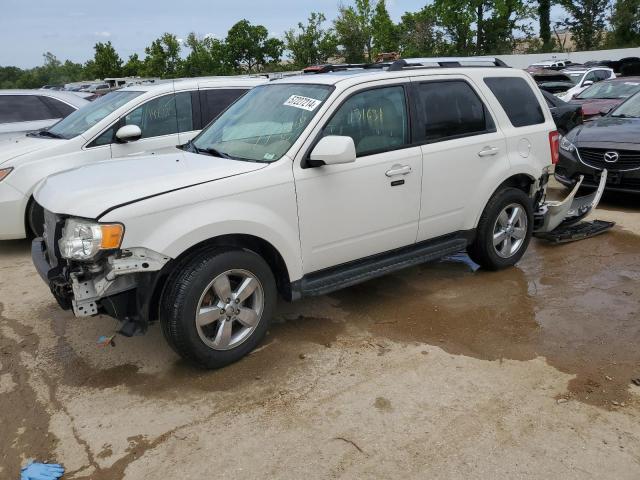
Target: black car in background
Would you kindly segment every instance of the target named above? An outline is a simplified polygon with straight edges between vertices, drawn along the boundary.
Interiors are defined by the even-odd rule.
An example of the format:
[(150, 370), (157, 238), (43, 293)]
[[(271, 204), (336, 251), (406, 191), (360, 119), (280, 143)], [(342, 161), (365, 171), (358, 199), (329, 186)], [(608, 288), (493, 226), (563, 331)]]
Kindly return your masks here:
[(569, 103), (565, 102), (554, 95), (542, 89), (542, 93), (551, 112), (558, 131), (562, 135), (566, 135), (570, 130), (583, 123), (583, 110), (581, 105)]
[(640, 192), (640, 93), (632, 96), (605, 116), (579, 126), (568, 133), (560, 142), (560, 157), (555, 169), (555, 177), (561, 183), (567, 186), (574, 186), (580, 175), (584, 175), (583, 185), (589, 187), (597, 187), (602, 170), (606, 168), (608, 172), (606, 190), (629, 192)]

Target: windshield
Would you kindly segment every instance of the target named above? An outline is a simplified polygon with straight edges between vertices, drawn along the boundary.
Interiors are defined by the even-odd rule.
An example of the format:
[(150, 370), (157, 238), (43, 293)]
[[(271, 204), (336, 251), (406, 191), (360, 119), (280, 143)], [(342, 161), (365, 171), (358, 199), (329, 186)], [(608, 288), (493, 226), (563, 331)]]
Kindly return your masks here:
[(633, 118), (640, 118), (640, 95), (636, 94), (627, 100), (613, 111), (610, 116), (614, 117)]
[(47, 131), (51, 134), (61, 138), (69, 139), (77, 136), (85, 132), (102, 120), (108, 115), (134, 98), (145, 92), (138, 91), (118, 91), (109, 93), (91, 103), (77, 110), (53, 126)]
[(628, 98), (640, 90), (640, 82), (606, 82), (596, 83), (574, 98), (581, 99), (615, 99)]
[(232, 105), (194, 139), (192, 144), (198, 153), (208, 153), (213, 155), (251, 161), (272, 162), (280, 159), (289, 149), (309, 123), (324, 101), (332, 91), (332, 86), (309, 84), (270, 84), (256, 87)]
[(584, 73), (569, 73), (567, 75), (572, 83), (575, 85), (579, 82), (582, 77), (583, 77)]

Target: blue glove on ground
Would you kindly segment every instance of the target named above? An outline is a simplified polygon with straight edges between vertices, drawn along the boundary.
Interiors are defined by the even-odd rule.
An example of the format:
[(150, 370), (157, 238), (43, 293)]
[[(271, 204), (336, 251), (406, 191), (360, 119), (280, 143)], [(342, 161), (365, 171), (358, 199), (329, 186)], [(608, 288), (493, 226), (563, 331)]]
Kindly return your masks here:
[(47, 464), (31, 462), (21, 469), (21, 480), (58, 480), (64, 473), (64, 468), (58, 464)]

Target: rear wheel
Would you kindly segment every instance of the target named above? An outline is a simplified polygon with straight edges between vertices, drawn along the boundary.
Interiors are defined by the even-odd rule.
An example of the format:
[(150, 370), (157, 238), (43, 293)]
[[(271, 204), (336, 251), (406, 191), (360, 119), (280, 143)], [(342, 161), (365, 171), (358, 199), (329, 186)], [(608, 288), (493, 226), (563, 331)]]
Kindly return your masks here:
[(483, 267), (490, 270), (497, 270), (511, 266), (518, 262), (524, 254), (532, 236), (533, 222), (532, 203), (530, 198), (521, 190), (514, 188), (506, 188), (496, 193), (486, 206), (478, 225), (476, 239), (468, 248), (468, 252), (471, 259)]
[(170, 280), (162, 300), (161, 321), (165, 337), (174, 350), (186, 360), (206, 368), (218, 368), (237, 361), (256, 347), (265, 335), (275, 306), (277, 294), (274, 277), (267, 263), (258, 255), (253, 252), (242, 250), (207, 251), (192, 258)]

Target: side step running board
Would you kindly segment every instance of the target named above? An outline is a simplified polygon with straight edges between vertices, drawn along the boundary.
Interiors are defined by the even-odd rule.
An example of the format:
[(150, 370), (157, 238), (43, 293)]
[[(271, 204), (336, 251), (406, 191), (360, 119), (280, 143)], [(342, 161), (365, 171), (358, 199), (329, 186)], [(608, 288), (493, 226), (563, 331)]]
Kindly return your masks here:
[(447, 255), (455, 253), (465, 249), (469, 243), (467, 238), (457, 236), (453, 238), (449, 236), (444, 239), (392, 251), (314, 273), (301, 279), (292, 285), (293, 297), (298, 298), (309, 296), (323, 295), (340, 289), (358, 284), (371, 279), (383, 276), (391, 272), (427, 262), (438, 260)]

